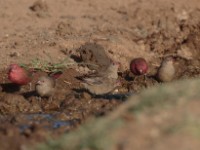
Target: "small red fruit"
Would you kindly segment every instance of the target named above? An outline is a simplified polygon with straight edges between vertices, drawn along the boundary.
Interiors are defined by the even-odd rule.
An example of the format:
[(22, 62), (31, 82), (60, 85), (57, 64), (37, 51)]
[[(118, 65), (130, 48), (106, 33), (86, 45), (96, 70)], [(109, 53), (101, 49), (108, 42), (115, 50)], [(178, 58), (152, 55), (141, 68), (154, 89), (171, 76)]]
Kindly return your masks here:
[(8, 78), (10, 81), (16, 84), (20, 85), (24, 85), (28, 84), (31, 80), (31, 76), (30, 73), (23, 68), (21, 67), (17, 64), (11, 64), (9, 67)]
[(130, 64), (130, 69), (133, 74), (138, 75), (142, 75), (147, 73), (148, 69), (148, 65), (145, 59), (143, 58), (136, 58), (132, 60)]

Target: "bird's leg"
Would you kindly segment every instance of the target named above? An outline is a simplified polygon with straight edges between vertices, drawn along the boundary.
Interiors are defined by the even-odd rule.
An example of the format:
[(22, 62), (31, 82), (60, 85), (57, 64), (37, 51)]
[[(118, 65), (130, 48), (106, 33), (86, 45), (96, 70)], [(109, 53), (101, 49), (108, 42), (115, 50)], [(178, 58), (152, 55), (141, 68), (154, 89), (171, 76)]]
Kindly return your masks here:
[(54, 104), (58, 107), (56, 108), (60, 108), (60, 104), (55, 101), (53, 103), (53, 95), (48, 98), (48, 103), (53, 104)]
[(36, 98), (40, 103), (41, 105), (42, 98), (40, 96), (36, 96)]
[(133, 82), (138, 80), (139, 76), (134, 76)]
[(145, 73), (144, 77), (144, 81), (146, 84), (147, 80), (147, 75)]
[(51, 103), (53, 102), (53, 96), (52, 94), (49, 98), (48, 96), (48, 102)]
[(144, 76), (144, 82), (146, 89), (148, 86), (147, 79), (147, 75), (145, 73)]
[(32, 89), (32, 83), (30, 81), (29, 86), (29, 91), (33, 90)]

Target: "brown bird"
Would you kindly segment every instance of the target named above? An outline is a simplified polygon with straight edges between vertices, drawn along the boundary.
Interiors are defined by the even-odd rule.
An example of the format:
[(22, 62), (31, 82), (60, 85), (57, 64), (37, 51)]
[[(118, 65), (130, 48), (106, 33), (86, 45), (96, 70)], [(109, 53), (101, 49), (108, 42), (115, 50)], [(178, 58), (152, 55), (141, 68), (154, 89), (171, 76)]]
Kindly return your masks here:
[(8, 79), (13, 83), (20, 85), (25, 85), (29, 83), (30, 83), (31, 79), (32, 79), (31, 77), (31, 73), (26, 70), (18, 65), (19, 64), (11, 64), (9, 67), (8, 75)]
[(113, 91), (117, 86), (121, 85), (121, 84), (118, 80), (110, 78), (96, 77), (92, 78), (90, 78), (84, 79), (84, 83), (82, 83), (85, 89), (88, 90), (91, 94), (96, 95), (102, 95), (107, 94)]
[(105, 70), (102, 70), (91, 74), (87, 75), (88, 76), (84, 78), (88, 78), (99, 77), (116, 79), (118, 78), (118, 69), (120, 65), (120, 64), (116, 62), (112, 62)]
[(52, 98), (53, 95), (55, 91), (56, 83), (54, 79), (48, 76), (41, 76), (38, 80), (35, 86), (35, 89), (39, 96), (42, 97)]
[(132, 60), (130, 64), (130, 68), (131, 72), (135, 75), (142, 75), (147, 73), (148, 69), (148, 65), (145, 59), (143, 58), (136, 58)]
[(119, 78), (118, 77), (118, 71), (120, 64), (121, 63), (115, 62), (111, 62), (111, 63), (106, 69), (101, 71), (102, 72), (98, 72), (99, 75), (105, 77), (115, 79)]
[(173, 80), (175, 76), (176, 71), (174, 63), (174, 58), (172, 57), (166, 57), (161, 64), (160, 68), (158, 69), (157, 76), (158, 80), (162, 82), (168, 82)]
[(89, 69), (99, 71), (107, 69), (107, 68), (110, 64), (111, 63), (110, 59), (106, 53), (104, 49), (101, 45), (94, 43), (87, 43), (85, 44), (78, 50), (80, 54), (80, 56), (83, 62), (86, 63)]

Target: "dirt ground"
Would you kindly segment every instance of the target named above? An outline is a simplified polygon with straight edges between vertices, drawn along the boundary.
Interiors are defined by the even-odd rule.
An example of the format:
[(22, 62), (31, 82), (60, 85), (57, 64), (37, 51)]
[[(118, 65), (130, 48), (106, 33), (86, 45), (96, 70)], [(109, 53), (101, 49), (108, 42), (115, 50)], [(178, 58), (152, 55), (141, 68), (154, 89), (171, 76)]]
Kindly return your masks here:
[[(72, 1), (68, 0), (50, 0), (32, 1), (22, 0), (19, 1), (7, 0), (5, 1), (0, 1), (0, 61), (1, 70), (0, 79), (1, 86), (0, 101), (0, 149), (23, 149), (25, 145), (33, 145), (46, 140), (50, 137), (55, 138), (64, 133), (71, 131), (84, 122), (87, 118), (92, 116), (99, 117), (104, 116), (125, 101), (126, 97), (129, 93), (135, 93), (159, 84), (154, 77), (163, 58), (170, 55), (176, 59), (176, 68), (177, 70), (175, 80), (186, 78), (191, 78), (199, 76), (200, 70), (200, 6), (200, 2), (197, 0), (186, 1), (186, 0), (177, 1), (173, 0), (116, 0), (108, 1), (76, 0)], [(121, 63), (119, 71), (119, 77), (123, 84), (119, 87), (116, 96), (98, 97), (99, 98), (91, 97), (89, 94), (76, 91), (81, 87), (80, 81), (74, 77), (82, 75), (85, 72), (83, 67), (77, 65), (72, 56), (78, 56), (77, 50), (87, 42), (100, 44), (106, 51), (110, 58)], [(29, 64), (38, 59), (45, 62), (58, 63), (65, 59), (66, 68), (60, 78), (57, 79), (57, 90), (51, 102), (45, 99), (39, 100), (34, 91), (34, 85), (39, 76), (47, 73), (39, 71), (35, 73), (32, 82), (32, 89), (30, 90), (28, 85), (22, 87), (18, 87), (10, 83), (7, 77), (7, 68), (10, 63)], [(147, 61), (149, 65), (149, 70), (146, 77), (142, 76), (134, 78), (128, 70), (130, 60), (137, 57), (144, 57)]]
[(62, 150), (66, 149), (75, 150), (81, 150), (85, 149), (92, 150), (132, 150), (130, 149), (139, 150), (168, 150), (169, 148), (173, 150), (177, 149), (186, 150), (195, 150), (200, 148), (199, 141), (200, 130), (199, 123), (199, 108), (200, 96), (199, 92), (200, 84), (200, 78), (195, 79), (189, 79), (161, 85), (147, 89), (139, 94), (130, 96), (127, 101), (107, 115), (103, 117), (99, 118), (90, 119), (75, 130), (62, 136), (56, 140), (50, 140), (37, 146), (37, 150)]

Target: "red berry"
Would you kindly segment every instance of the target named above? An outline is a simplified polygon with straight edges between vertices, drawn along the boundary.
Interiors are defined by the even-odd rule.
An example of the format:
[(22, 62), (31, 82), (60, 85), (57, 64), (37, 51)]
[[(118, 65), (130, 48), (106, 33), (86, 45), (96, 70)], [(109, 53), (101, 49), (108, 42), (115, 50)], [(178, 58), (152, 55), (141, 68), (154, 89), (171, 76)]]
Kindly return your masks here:
[(130, 64), (130, 69), (133, 74), (137, 75), (141, 75), (146, 74), (148, 69), (148, 65), (145, 59), (143, 58), (136, 58), (132, 60)]
[(10, 81), (14, 83), (19, 85), (23, 85), (28, 84), (31, 80), (31, 78), (28, 72), (23, 68), (16, 64), (11, 64), (9, 67), (8, 77)]

